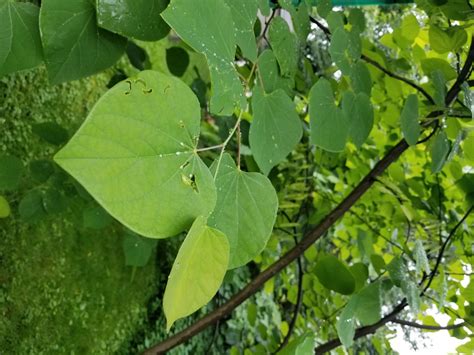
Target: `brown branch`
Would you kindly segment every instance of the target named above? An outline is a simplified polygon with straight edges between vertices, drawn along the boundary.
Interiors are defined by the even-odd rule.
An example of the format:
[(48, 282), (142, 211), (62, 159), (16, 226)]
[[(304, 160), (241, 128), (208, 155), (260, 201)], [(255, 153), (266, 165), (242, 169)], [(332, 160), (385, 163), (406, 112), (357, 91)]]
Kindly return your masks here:
[(464, 322), (457, 324), (450, 325), (444, 326), (437, 326), (421, 324), (396, 318), (390, 321), (393, 323), (396, 323), (403, 326), (407, 326), (419, 329), (428, 330), (451, 330), (456, 329), (462, 327), (466, 325), (466, 323)]
[[(335, 222), (345, 214), (362, 196), (374, 183), (376, 177), (380, 175), (409, 147), (405, 140), (401, 140), (398, 144), (393, 147), (374, 167), (345, 199), (321, 221), (319, 225), (307, 233), (303, 239), (292, 249), (256, 277), (243, 289), (235, 295), (226, 303), (205, 316), (189, 327), (147, 350), (144, 354), (156, 354), (163, 353), (179, 345), (229, 314), (238, 306), (255, 293), (269, 280), (300, 256), (307, 249), (323, 236)], [(460, 75), (447, 94), (445, 102), (448, 107), (456, 98), (464, 81), (469, 73), (474, 59), (474, 39), (472, 39), (468, 56)], [(372, 333), (396, 317), (407, 305), (406, 299), (389, 314), (373, 325), (356, 329), (355, 339), (359, 338)], [(315, 349), (316, 353), (321, 349), (328, 351), (340, 345), (339, 339), (335, 339)]]
[[(392, 321), (407, 305), (407, 301), (404, 299), (393, 311), (374, 324), (369, 326), (366, 326), (359, 328), (355, 331), (354, 340), (361, 338), (373, 333), (387, 323)], [(341, 344), (339, 338), (335, 338), (315, 348), (314, 353), (317, 354), (322, 354), (330, 351), (340, 346)]]

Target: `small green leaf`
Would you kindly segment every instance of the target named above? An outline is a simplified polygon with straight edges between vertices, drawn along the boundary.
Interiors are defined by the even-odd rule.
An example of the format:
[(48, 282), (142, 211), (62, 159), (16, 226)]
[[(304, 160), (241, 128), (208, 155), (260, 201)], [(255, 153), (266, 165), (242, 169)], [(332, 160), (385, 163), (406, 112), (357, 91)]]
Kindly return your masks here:
[(421, 129), (420, 125), (418, 121), (419, 117), (418, 108), (418, 98), (414, 93), (408, 96), (401, 113), (401, 127), (403, 135), (405, 139), (409, 145), (414, 145), (416, 144), (421, 133)]
[(45, 211), (49, 214), (55, 214), (64, 212), (67, 208), (68, 204), (67, 198), (63, 194), (57, 190), (53, 188), (48, 188), (43, 194), (43, 206)]
[(435, 25), (432, 24), (429, 29), (429, 39), (431, 48), (437, 52), (443, 54), (449, 52), (454, 52), (460, 49), (466, 42), (468, 37), (466, 31), (462, 27), (456, 26), (451, 27), (446, 30), (444, 30)]
[(360, 292), (353, 296), (357, 299), (356, 303), (357, 303), (355, 315), (362, 325), (364, 326), (373, 324), (377, 322), (381, 319), (381, 307), (380, 282), (374, 282), (363, 288)]
[(421, 68), (425, 74), (431, 77), (434, 72), (438, 70), (442, 72), (444, 77), (447, 81), (455, 79), (457, 76), (456, 72), (447, 61), (439, 58), (429, 58), (421, 60)]
[(361, 33), (365, 30), (366, 26), (365, 16), (363, 11), (361, 9), (357, 8), (352, 8), (354, 9), (350, 9), (349, 17), (348, 18), (349, 22), (352, 26), (352, 30)]
[(30, 163), (29, 166), (30, 173), (33, 179), (34, 179), (38, 182), (42, 183), (46, 182), (49, 178), (54, 172), (55, 170), (52, 162), (48, 160), (35, 160)]
[(427, 274), (431, 273), (430, 272), (430, 268), (426, 253), (421, 240), (417, 239), (415, 243), (414, 253), (415, 257), (417, 274), (423, 271)]
[(189, 64), (190, 60), (188, 52), (184, 49), (180, 47), (171, 47), (166, 50), (166, 60), (169, 71), (174, 75), (179, 77), (184, 74)]
[[(188, 228), (198, 215), (208, 215), (214, 208), (216, 197), (214, 182), (210, 171), (195, 152), (200, 131), (200, 104), (190, 88), (178, 79), (151, 71), (142, 71), (137, 76), (118, 84), (108, 91), (97, 103), (82, 126), (71, 140), (55, 157), (56, 162), (80, 182), (87, 190), (112, 216), (131, 229), (144, 236), (162, 238), (173, 236)], [(193, 184), (186, 184), (187, 179), (193, 180)]]
[(321, 17), (325, 18), (331, 13), (332, 9), (332, 1), (330, 0), (318, 0), (317, 3), (317, 9), (318, 13)]
[(83, 227), (98, 230), (105, 228), (112, 223), (113, 219), (104, 209), (99, 206), (83, 210)]
[(347, 348), (351, 347), (353, 343), (355, 332), (355, 314), (357, 306), (357, 298), (353, 296), (349, 301), (342, 311), (337, 321), (336, 326), (338, 336), (343, 346)]
[(349, 269), (354, 277), (354, 278), (356, 282), (355, 290), (356, 292), (363, 288), (365, 285), (369, 275), (368, 267), (363, 263), (359, 262), (352, 265), (351, 265)]
[(258, 60), (258, 70), (264, 89), (266, 93), (271, 93), (277, 89), (281, 89), (291, 96), (293, 84), (292, 79), (281, 77), (277, 61), (273, 53), (270, 49), (266, 49), (266, 50), (262, 52)]
[(160, 16), (161, 12), (167, 7), (169, 0), (97, 0), (97, 20), (100, 27), (124, 36), (146, 41), (156, 41), (165, 37), (169, 31), (169, 27)]
[(432, 160), (431, 165), (431, 171), (434, 173), (441, 171), (446, 161), (446, 159), (450, 150), (450, 144), (448, 139), (444, 130), (441, 130), (435, 137), (433, 142), (431, 146), (431, 152), (430, 150)]
[(351, 80), (351, 84), (355, 93), (359, 93), (363, 92), (369, 96), (371, 95), (372, 83), (371, 75), (369, 70), (366, 64), (361, 61), (359, 61), (353, 65), (351, 71), (350, 76)]
[(170, 273), (163, 298), (163, 306), (167, 321), (168, 332), (176, 320), (191, 314), (209, 302), (219, 289), (227, 269), (229, 260), (229, 244), (225, 235), (221, 232), (206, 225), (206, 219), (200, 215), (194, 222), (179, 250)]
[[(221, 162), (216, 176), (217, 198), (216, 207), (209, 219), (209, 225), (225, 233), (228, 238), (230, 246), (230, 255), (229, 268), (234, 268), (244, 265), (259, 255), (264, 248), (271, 234), (276, 217), (278, 205), (278, 199), (274, 188), (269, 180), (261, 174), (244, 172), (237, 168), (231, 156), (225, 153)], [(213, 170), (217, 169), (217, 163), (213, 163)]]
[(359, 147), (365, 142), (373, 127), (374, 117), (373, 108), (370, 99), (366, 94), (361, 92), (356, 95), (349, 91), (343, 92), (342, 108), (349, 126), (349, 136), (356, 146)]
[(276, 354), (280, 355), (303, 355), (312, 354), (316, 346), (316, 342), (315, 335), (311, 333), (307, 333), (298, 337), (293, 340), (286, 346)]
[(375, 271), (379, 274), (381, 274), (382, 271), (385, 270), (386, 266), (385, 262), (382, 256), (381, 256), (377, 254), (372, 254), (370, 257), (370, 261)]
[[(162, 13), (162, 17), (176, 32), (183, 40), (198, 52), (206, 56), (211, 74), (212, 94), (210, 105), (211, 112), (222, 116), (231, 115), (234, 110), (234, 105), (240, 108), (245, 106), (245, 99), (242, 86), (235, 69), (234, 60), (236, 45), (236, 41), (231, 10), (225, 2), (220, 0), (172, 0), (167, 9)], [(190, 16), (183, 15), (190, 14)]]
[(400, 287), (401, 287), (407, 299), (408, 304), (410, 308), (414, 315), (417, 315), (420, 310), (421, 304), (421, 299), (419, 295), (420, 291), (419, 291), (417, 286), (413, 281), (406, 279), (404, 279), (401, 283)]
[(346, 115), (335, 104), (334, 97), (331, 85), (325, 78), (320, 78), (310, 91), (309, 108), (311, 132), (311, 139), (312, 143), (330, 152), (339, 152), (344, 150), (347, 141), (349, 130), (349, 126)]
[(65, 1), (61, 0), (43, 0), (40, 12), (40, 22), (41, 36), (49, 79), (54, 84), (77, 79), (94, 74), (111, 66), (123, 55), (127, 41), (124, 38), (98, 27), (96, 17), (95, 2), (88, 0)]
[(291, 32), (286, 21), (281, 17), (276, 17), (271, 22), (268, 35), (271, 47), (280, 66), (282, 76), (287, 77), (292, 77), (296, 74), (298, 59), (298, 40), (295, 34)]
[(346, 265), (341, 262), (338, 258), (330, 255), (322, 256), (315, 267), (315, 273), (322, 285), (327, 288), (336, 292), (347, 295), (353, 293), (355, 289), (355, 278), (349, 270)]
[(399, 287), (407, 280), (408, 274), (408, 270), (402, 258), (400, 257), (395, 257), (387, 266), (390, 278), (395, 285)]
[[(151, 66), (148, 54), (144, 49), (132, 41), (128, 41), (126, 49), (126, 54), (132, 66), (139, 70), (151, 69)], [(115, 84), (120, 81), (127, 78), (126, 77), (117, 81)], [(109, 88), (113, 86), (112, 84)]]
[(8, 202), (4, 197), (0, 195), (0, 218), (6, 218), (10, 215), (11, 211), (10, 206)]
[(45, 123), (34, 124), (32, 127), (32, 132), (47, 142), (54, 145), (59, 146), (67, 142), (69, 138), (68, 132), (61, 126), (54, 122), (43, 122)]
[(139, 267), (143, 267), (147, 264), (151, 257), (152, 253), (158, 242), (157, 240), (152, 239), (143, 237), (131, 231), (127, 231), (124, 236), (123, 245), (123, 249), (125, 257), (125, 262), (127, 266)]
[(331, 57), (334, 62), (344, 75), (350, 75), (351, 71), (351, 64), (347, 56), (346, 51), (348, 50), (350, 41), (348, 32), (343, 28), (341, 27), (336, 29), (332, 36), (330, 45), (329, 50)]
[(5, 1), (0, 4), (0, 21), (1, 25), (0, 44), (0, 77), (7, 74), (21, 70), (28, 69), (38, 66), (43, 61), (43, 55), (39, 27), (39, 8), (31, 3), (21, 3), (13, 1)]
[(249, 135), (250, 146), (255, 159), (262, 172), (267, 175), (273, 167), (277, 165), (286, 158), (289, 153), (293, 150), (302, 137), (302, 125), (298, 116), (295, 105), (291, 99), (280, 89), (267, 95), (261, 89), (257, 88), (254, 91), (252, 100), (253, 116), (253, 120), (251, 124)]
[(19, 212), (22, 219), (26, 222), (36, 222), (45, 216), (45, 211), (43, 205), (43, 197), (41, 192), (37, 190), (33, 190), (24, 195), (19, 204)]
[(23, 165), (22, 161), (18, 158), (14, 156), (0, 155), (0, 190), (12, 190), (16, 189), (19, 185), (23, 170)]
[(226, 3), (230, 8), (232, 12), (236, 42), (240, 48), (244, 57), (248, 58), (250, 61), (254, 62), (257, 58), (257, 48), (256, 39), (254, 33), (254, 24), (257, 18), (258, 4), (257, 0), (242, 0), (238, 1), (232, 0), (225, 0)]

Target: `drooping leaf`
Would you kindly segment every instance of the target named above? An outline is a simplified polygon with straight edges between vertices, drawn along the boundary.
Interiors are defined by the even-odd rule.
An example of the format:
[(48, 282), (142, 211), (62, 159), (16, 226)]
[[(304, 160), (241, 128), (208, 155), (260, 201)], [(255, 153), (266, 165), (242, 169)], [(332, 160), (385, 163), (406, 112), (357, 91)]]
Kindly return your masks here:
[(356, 95), (349, 91), (343, 92), (342, 106), (344, 114), (349, 125), (349, 136), (356, 146), (359, 147), (365, 142), (373, 127), (374, 117), (373, 108), (369, 97), (365, 93), (361, 92)]
[(294, 77), (297, 69), (298, 57), (298, 40), (295, 34), (291, 32), (286, 21), (281, 17), (276, 17), (271, 22), (268, 35), (270, 44), (274, 54), (279, 64), (282, 76), (287, 77)]
[(43, 55), (39, 30), (39, 8), (31, 3), (22, 3), (11, 1), (0, 2), (0, 22), (1, 26), (0, 41), (0, 77), (7, 74), (21, 70), (28, 69), (38, 66), (43, 61)]
[[(237, 168), (231, 156), (226, 153), (223, 157), (216, 175), (217, 201), (215, 209), (209, 218), (209, 225), (225, 233), (228, 238), (230, 247), (230, 255), (229, 268), (234, 268), (244, 265), (261, 253), (271, 235), (276, 216), (278, 205), (278, 199), (274, 188), (269, 180), (261, 174), (244, 172)], [(217, 163), (213, 163), (213, 170), (217, 169)]]
[(316, 345), (315, 335), (310, 333), (306, 333), (298, 337), (292, 341), (280, 351), (276, 354), (281, 355), (305, 355), (313, 353)]
[(225, 0), (225, 1), (231, 10), (234, 23), (235, 36), (237, 45), (239, 46), (242, 52), (243, 56), (254, 62), (257, 58), (257, 46), (254, 31), (254, 25), (257, 18), (258, 4), (258, 0), (242, 0), (238, 1), (230, 0)]
[(160, 16), (161, 12), (167, 7), (169, 0), (97, 0), (97, 20), (100, 27), (124, 36), (146, 41), (156, 41), (165, 37), (169, 31), (169, 27)]
[(442, 130), (435, 136), (431, 148), (431, 160), (432, 158), (431, 167), (431, 171), (434, 173), (441, 171), (446, 161), (450, 148), (450, 144), (448, 139), (444, 130)]
[(166, 50), (166, 58), (167, 66), (170, 72), (174, 75), (179, 77), (183, 75), (188, 67), (190, 60), (188, 52), (184, 49), (180, 47), (171, 47)]
[[(231, 115), (234, 110), (234, 106), (241, 107), (245, 106), (245, 98), (243, 94), (243, 89), (234, 66), (234, 58), (236, 46), (236, 39), (232, 24), (233, 22), (231, 10), (224, 1), (218, 0), (172, 0), (167, 9), (162, 13), (162, 17), (177, 33), (182, 39), (197, 51), (206, 56), (211, 74), (212, 94), (210, 105), (211, 112), (222, 116)], [(187, 17), (186, 14), (193, 14)]]
[(372, 254), (370, 257), (370, 261), (375, 271), (380, 275), (387, 266), (382, 256), (378, 254)]
[(381, 307), (380, 282), (375, 282), (366, 286), (358, 293), (354, 297), (358, 300), (356, 301), (357, 305), (355, 311), (355, 315), (360, 322), (363, 326), (370, 325), (375, 323), (381, 319)]
[(47, 142), (54, 145), (59, 146), (67, 142), (69, 138), (69, 134), (63, 127), (58, 124), (54, 122), (45, 122), (41, 123), (35, 124), (32, 127), (32, 132)]
[(151, 257), (152, 253), (158, 242), (157, 240), (142, 237), (137, 234), (130, 231), (127, 231), (124, 236), (123, 243), (123, 249), (125, 257), (125, 262), (127, 266), (139, 267), (143, 267), (147, 264)]
[(421, 305), (421, 299), (419, 295), (420, 291), (418, 289), (417, 285), (412, 281), (408, 279), (406, 279), (402, 281), (401, 285), (400, 285), (407, 299), (407, 301), (411, 311), (416, 315), (417, 315), (420, 309)]
[(369, 274), (368, 267), (364, 264), (360, 262), (352, 265), (351, 265), (349, 269), (354, 277), (356, 283), (355, 290), (356, 292), (363, 288), (368, 278)]
[(357, 304), (357, 298), (353, 296), (349, 301), (342, 311), (337, 321), (336, 326), (338, 336), (341, 342), (344, 347), (349, 348), (353, 343), (355, 332), (355, 315)]
[(402, 133), (405, 139), (409, 145), (415, 145), (417, 142), (421, 132), (421, 128), (418, 119), (419, 119), (418, 106), (418, 97), (414, 94), (410, 94), (407, 98), (401, 113), (401, 119), (400, 117)]
[(22, 161), (18, 158), (14, 156), (0, 155), (0, 190), (13, 190), (17, 188), (20, 182), (23, 170), (23, 165)]
[(80, 129), (70, 141), (55, 157), (56, 162), (80, 182), (87, 190), (111, 215), (131, 229), (144, 236), (159, 238), (172, 236), (188, 228), (198, 215), (208, 215), (214, 208), (216, 197), (215, 188), (211, 173), (195, 152), (200, 129), (200, 104), (190, 88), (178, 79), (151, 71), (143, 71), (136, 76), (116, 85), (99, 100)]
[(415, 242), (414, 254), (415, 258), (416, 264), (417, 273), (420, 273), (422, 271), (426, 272), (428, 275), (430, 272), (430, 268), (426, 253), (421, 240), (419, 239), (418, 238)]
[(259, 75), (263, 84), (264, 89), (266, 93), (271, 93), (277, 89), (281, 89), (291, 96), (292, 87), (292, 79), (283, 77), (280, 74), (278, 64), (276, 59), (273, 53), (270, 49), (266, 49), (259, 57), (258, 62), (258, 69)]
[(253, 92), (252, 106), (254, 114), (250, 129), (249, 137), (251, 150), (254, 158), (263, 173), (267, 175), (271, 169), (285, 159), (288, 154), (293, 150), (302, 137), (302, 126), (293, 101), (280, 89), (269, 94), (265, 94), (261, 89), (257, 88)]
[(225, 235), (221, 232), (206, 225), (206, 219), (200, 215), (194, 222), (179, 250), (170, 273), (163, 298), (163, 306), (167, 321), (167, 328), (168, 332), (176, 320), (191, 314), (209, 302), (218, 290), (223, 280), (229, 261), (229, 244)]
[(41, 36), (49, 79), (51, 83), (55, 84), (88, 76), (105, 69), (114, 64), (124, 52), (127, 40), (97, 26), (96, 12), (94, 3), (88, 0), (67, 1), (59, 0), (43, 0), (40, 12), (40, 22)]
[(112, 223), (113, 219), (102, 207), (98, 206), (89, 208), (83, 210), (83, 224), (84, 228), (88, 228), (98, 230), (104, 229), (105, 228)]
[(331, 85), (327, 79), (320, 78), (310, 91), (309, 106), (311, 133), (311, 139), (312, 143), (330, 152), (338, 152), (344, 150), (347, 141), (349, 130), (347, 119), (342, 110), (335, 105), (334, 97)]
[(11, 211), (10, 206), (8, 202), (5, 198), (5, 197), (0, 195), (0, 219), (2, 218), (6, 218), (10, 215)]
[(402, 283), (407, 279), (408, 275), (408, 270), (402, 258), (400, 257), (395, 257), (387, 266), (390, 278), (392, 281), (396, 286), (401, 287)]
[(316, 275), (323, 286), (336, 292), (347, 295), (353, 293), (355, 289), (355, 278), (349, 270), (346, 265), (341, 262), (338, 258), (330, 255), (327, 255), (320, 258), (314, 269)]
[(347, 57), (346, 52), (349, 46), (349, 38), (348, 33), (345, 29), (341, 27), (336, 29), (332, 36), (330, 45), (329, 50), (330, 55), (334, 62), (344, 75), (345, 74), (349, 75), (351, 71), (351, 65)]

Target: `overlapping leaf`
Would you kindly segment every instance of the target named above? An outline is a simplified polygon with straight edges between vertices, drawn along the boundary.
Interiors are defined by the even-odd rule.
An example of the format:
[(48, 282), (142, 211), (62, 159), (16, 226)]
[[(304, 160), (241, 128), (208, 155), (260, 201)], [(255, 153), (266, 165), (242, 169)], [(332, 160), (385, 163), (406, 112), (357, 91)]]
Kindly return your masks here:
[(1, 26), (0, 33), (0, 76), (14, 72), (35, 67), (41, 63), (43, 59), (43, 55), (39, 30), (39, 8), (33, 4), (10, 1), (0, 2), (0, 22)]
[(163, 306), (167, 321), (167, 327), (168, 331), (176, 320), (194, 312), (209, 302), (218, 290), (223, 280), (229, 261), (229, 244), (225, 235), (221, 232), (206, 225), (206, 219), (201, 216), (195, 220), (184, 241), (173, 264), (163, 298)]
[(118, 84), (100, 99), (81, 128), (65, 147), (55, 157), (56, 162), (78, 180), (110, 214), (131, 229), (144, 236), (159, 238), (172, 236), (188, 228), (198, 215), (207, 215), (213, 210), (216, 198), (215, 186), (209, 170), (195, 152), (200, 129), (200, 109), (199, 102), (189, 87), (177, 79), (153, 71), (143, 71), (136, 77)]
[(41, 39), (43, 44), (45, 60), (50, 81), (56, 83), (77, 79), (94, 74), (111, 66), (117, 61), (124, 52), (126, 44), (126, 39), (98, 27), (94, 3), (88, 0), (67, 1), (59, 0), (44, 0), (41, 7), (40, 16)]
[(244, 107), (245, 99), (243, 95), (243, 89), (234, 66), (234, 58), (236, 46), (236, 40), (234, 30), (232, 25), (233, 21), (231, 10), (224, 1), (218, 0), (172, 0), (170, 6), (161, 14), (165, 21), (177, 32), (180, 37), (197, 51), (206, 56), (211, 74), (212, 88), (212, 95), (210, 105), (211, 112), (221, 115), (231, 115), (235, 106)]
[(280, 89), (267, 95), (259, 88), (255, 88), (253, 95), (252, 106), (254, 115), (250, 130), (249, 137), (252, 153), (256, 161), (262, 172), (266, 175), (270, 172), (271, 168), (281, 162), (295, 147), (300, 140), (302, 135), (302, 127), (293, 101)]
[[(245, 264), (257, 256), (264, 248), (271, 234), (276, 216), (278, 201), (276, 193), (270, 181), (261, 174), (244, 172), (237, 168), (230, 155), (225, 154), (216, 173), (217, 199), (216, 207), (209, 219), (209, 225), (218, 229), (225, 233), (229, 240), (230, 248), (230, 257), (229, 268), (234, 268)], [(217, 170), (217, 162), (212, 168)]]

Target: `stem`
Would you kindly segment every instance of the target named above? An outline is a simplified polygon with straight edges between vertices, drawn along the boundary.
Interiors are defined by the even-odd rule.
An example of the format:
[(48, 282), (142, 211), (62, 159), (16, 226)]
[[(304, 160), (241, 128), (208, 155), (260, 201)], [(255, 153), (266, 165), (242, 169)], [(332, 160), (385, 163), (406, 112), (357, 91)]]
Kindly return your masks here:
[(440, 326), (426, 325), (413, 322), (396, 318), (392, 320), (391, 321), (391, 322), (396, 323), (403, 326), (407, 326), (420, 329), (429, 330), (449, 330), (456, 329), (462, 327), (466, 325), (466, 323), (464, 322), (457, 324), (450, 325), (444, 326)]
[(216, 145), (208, 147), (201, 148), (196, 150), (197, 152), (210, 151), (208, 150), (221, 149), (223, 145), (224, 144), (218, 144), (220, 145)]

